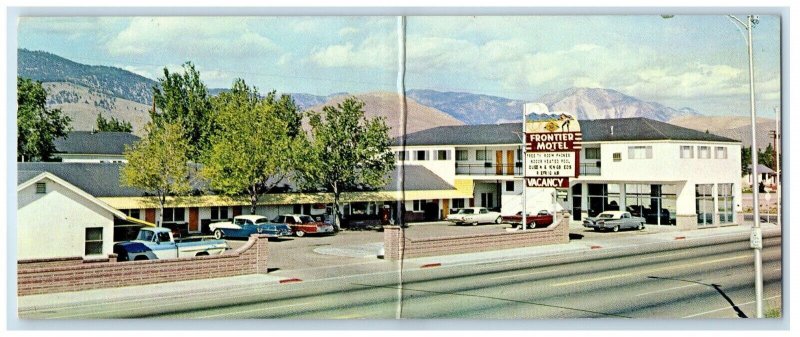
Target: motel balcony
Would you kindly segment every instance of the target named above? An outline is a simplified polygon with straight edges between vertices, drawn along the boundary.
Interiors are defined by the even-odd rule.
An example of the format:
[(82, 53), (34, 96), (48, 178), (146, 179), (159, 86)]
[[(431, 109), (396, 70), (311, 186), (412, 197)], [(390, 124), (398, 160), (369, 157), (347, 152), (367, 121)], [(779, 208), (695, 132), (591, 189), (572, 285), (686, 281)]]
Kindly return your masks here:
[(490, 162), (480, 163), (463, 163), (455, 162), (455, 173), (458, 175), (474, 175), (487, 176), (491, 175), (500, 176), (522, 176), (522, 163), (520, 162), (509, 164), (506, 163), (498, 164)]
[(600, 161), (596, 161), (598, 162), (581, 163), (580, 166), (580, 175), (583, 176), (600, 176), (601, 174), (601, 168)]

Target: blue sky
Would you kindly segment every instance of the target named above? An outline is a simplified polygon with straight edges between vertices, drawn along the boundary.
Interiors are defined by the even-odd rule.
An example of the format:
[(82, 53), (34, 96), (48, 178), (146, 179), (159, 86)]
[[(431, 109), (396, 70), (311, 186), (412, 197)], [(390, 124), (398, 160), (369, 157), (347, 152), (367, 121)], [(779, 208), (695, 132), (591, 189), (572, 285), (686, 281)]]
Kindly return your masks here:
[[(658, 102), (675, 108), (690, 107), (710, 115), (749, 115), (749, 88), (745, 34), (728, 17), (680, 15), (667, 20), (655, 15), (641, 16), (512, 16), (508, 17), (420, 16), (407, 17), (407, 88), (472, 92), (533, 101), (541, 95), (575, 86), (613, 89), (644, 100)], [(116, 66), (155, 79), (164, 67), (177, 70), (184, 61), (192, 61), (198, 67), (205, 82), (211, 87), (229, 87), (234, 79), (240, 77), (264, 91), (301, 92), (322, 95), (341, 92), (395, 91), (398, 68), (398, 34), (397, 17), (29, 17), (18, 20), (18, 45), (22, 48), (48, 51), (84, 64)], [(770, 117), (780, 100), (780, 22), (778, 17), (762, 16), (754, 31), (757, 112)]]

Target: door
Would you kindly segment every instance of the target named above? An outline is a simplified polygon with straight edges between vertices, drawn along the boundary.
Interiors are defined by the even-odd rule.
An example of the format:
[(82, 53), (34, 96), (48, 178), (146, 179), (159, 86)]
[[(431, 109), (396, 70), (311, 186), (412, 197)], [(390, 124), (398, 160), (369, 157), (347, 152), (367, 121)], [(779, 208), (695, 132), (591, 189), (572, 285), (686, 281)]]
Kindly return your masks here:
[(506, 165), (505, 163), (506, 171), (506, 175), (514, 175), (514, 150), (507, 150), (506, 153)]
[(503, 173), (503, 169), (502, 161), (503, 163), (502, 156), (502, 151), (498, 150), (499, 151), (495, 151), (496, 155), (495, 168), (495, 174), (498, 175), (502, 175)]

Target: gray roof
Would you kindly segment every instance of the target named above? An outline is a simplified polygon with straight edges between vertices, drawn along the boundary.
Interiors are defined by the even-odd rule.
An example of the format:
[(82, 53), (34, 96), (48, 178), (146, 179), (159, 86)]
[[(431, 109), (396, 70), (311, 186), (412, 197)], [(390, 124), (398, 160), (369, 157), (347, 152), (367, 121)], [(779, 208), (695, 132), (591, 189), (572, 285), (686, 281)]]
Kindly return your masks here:
[[(774, 170), (767, 166), (763, 164), (758, 164), (757, 169), (757, 173), (760, 174), (766, 173), (770, 175), (773, 175), (777, 173)], [(749, 164), (748, 167), (751, 167)]]
[[(686, 128), (646, 118), (631, 118), (584, 120), (580, 122), (584, 142), (613, 141), (654, 140), (682, 140), (728, 142), (740, 142), (729, 138)], [(521, 142), (520, 134), (522, 127), (521, 123), (498, 124), (442, 126), (407, 134), (405, 140), (407, 145), (467, 145), (516, 144)], [(400, 145), (401, 137), (393, 139), (393, 145)], [(610, 132), (613, 125), (613, 134)]]
[(68, 132), (67, 138), (59, 138), (55, 139), (54, 143), (57, 153), (72, 154), (99, 154), (122, 155), (126, 145), (131, 146), (141, 138), (128, 132), (101, 132), (79, 131)]
[[(122, 186), (120, 182), (120, 170), (123, 164), (117, 163), (79, 163), (41, 162), (26, 162), (17, 164), (17, 185), (24, 183), (42, 172), (49, 172), (85, 191), (95, 197), (136, 197), (146, 195), (144, 190)], [(405, 190), (449, 190), (454, 188), (428, 169), (417, 165), (406, 165), (404, 172), (404, 184)], [(400, 191), (398, 180), (398, 167), (389, 174), (389, 182), (381, 189), (385, 191)], [(207, 183), (198, 179), (194, 184), (195, 190), (207, 190)], [(294, 188), (286, 179), (284, 184)]]

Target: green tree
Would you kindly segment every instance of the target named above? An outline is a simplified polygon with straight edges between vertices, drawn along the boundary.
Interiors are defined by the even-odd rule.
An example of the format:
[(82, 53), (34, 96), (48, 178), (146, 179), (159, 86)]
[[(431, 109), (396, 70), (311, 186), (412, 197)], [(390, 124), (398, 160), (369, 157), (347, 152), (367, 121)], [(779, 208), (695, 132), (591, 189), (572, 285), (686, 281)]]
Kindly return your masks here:
[(298, 149), (298, 158), (302, 160), (297, 167), (296, 179), (301, 186), (307, 189), (323, 189), (332, 193), (334, 197), (334, 224), (338, 231), (340, 227), (340, 197), (342, 192), (378, 188), (387, 182), (387, 175), (394, 167), (394, 155), (389, 151), (390, 139), (388, 133), (389, 129), (382, 117), (367, 119), (363, 108), (365, 104), (352, 96), (336, 106), (324, 106), (321, 113), (309, 111), (309, 123), (311, 127), (310, 138), (300, 137), (304, 143)]
[(121, 185), (135, 187), (147, 191), (157, 197), (159, 210), (158, 225), (163, 225), (163, 213), (167, 196), (185, 194), (191, 190), (187, 161), (190, 148), (189, 142), (183, 135), (181, 126), (173, 123), (165, 123), (160, 126), (149, 123), (146, 128), (147, 136), (131, 147), (126, 147), (124, 155), (128, 162), (121, 168)]
[(132, 127), (131, 123), (123, 120), (118, 120), (112, 116), (109, 120), (103, 117), (102, 113), (97, 116), (96, 122), (96, 127), (99, 132), (132, 132)]
[(274, 93), (264, 98), (260, 98), (256, 89), (248, 86), (242, 79), (235, 81), (231, 91), (222, 93), (213, 99), (216, 130), (210, 138), (210, 150), (204, 158), (201, 174), (208, 179), (212, 188), (230, 196), (240, 195), (245, 192), (249, 196), (251, 214), (255, 214), (258, 199), (262, 194), (267, 193), (291, 173), (294, 138), (289, 135), (290, 128), (286, 120), (281, 119), (287, 111), (283, 110), (285, 102), (275, 100)]
[(759, 149), (758, 155), (758, 159), (759, 163), (764, 165), (770, 168), (775, 168), (775, 161), (776, 153), (774, 148), (770, 142), (763, 152)]
[(158, 79), (159, 85), (153, 88), (154, 93), (153, 97), (155, 109), (150, 111), (152, 121), (158, 126), (167, 123), (176, 123), (182, 126), (182, 133), (189, 141), (191, 145), (189, 155), (190, 160), (199, 161), (201, 154), (209, 148), (209, 138), (213, 129), (211, 113), (212, 106), (207, 87), (200, 79), (200, 75), (192, 63), (188, 62), (183, 65), (183, 73), (170, 73), (168, 69), (164, 67), (164, 77)]
[(741, 150), (741, 167), (742, 177), (751, 173), (750, 168), (750, 164), (752, 161), (752, 156), (751, 158), (752, 152), (752, 148), (750, 147), (742, 147)]
[(46, 104), (46, 93), (41, 82), (18, 77), (17, 88), (17, 161), (45, 161), (50, 160), (55, 148), (53, 141), (57, 138), (64, 138), (71, 129), (69, 117), (62, 115), (61, 109), (47, 109)]

